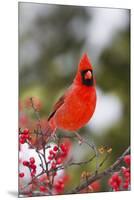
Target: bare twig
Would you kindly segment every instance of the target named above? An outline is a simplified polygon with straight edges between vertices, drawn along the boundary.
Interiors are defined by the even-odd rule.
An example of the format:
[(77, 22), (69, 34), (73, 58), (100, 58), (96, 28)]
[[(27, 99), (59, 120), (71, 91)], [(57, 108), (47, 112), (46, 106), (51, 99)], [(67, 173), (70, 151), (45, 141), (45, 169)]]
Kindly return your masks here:
[[(87, 164), (93, 160), (96, 156), (97, 155), (93, 155), (91, 158), (86, 161), (79, 162), (75, 162), (67, 163), (64, 165), (58, 166), (55, 170), (55, 171), (59, 170), (57, 171), (62, 170), (71, 166), (79, 165), (80, 166), (84, 164)], [(49, 170), (52, 171), (54, 170)]]
[(69, 167), (67, 166), (80, 165), (87, 164), (93, 160), (96, 156), (97, 155), (93, 155), (91, 158), (86, 161), (80, 162), (75, 162), (69, 163), (65, 166)]
[(40, 124), (41, 120), (40, 122), (40, 116), (38, 111), (34, 104), (33, 99), (34, 98), (30, 97), (31, 105), (33, 109), (35, 114), (41, 128), (41, 122)]
[(109, 157), (109, 156), (108, 152), (102, 161), (99, 165), (99, 168), (102, 167), (105, 162)]

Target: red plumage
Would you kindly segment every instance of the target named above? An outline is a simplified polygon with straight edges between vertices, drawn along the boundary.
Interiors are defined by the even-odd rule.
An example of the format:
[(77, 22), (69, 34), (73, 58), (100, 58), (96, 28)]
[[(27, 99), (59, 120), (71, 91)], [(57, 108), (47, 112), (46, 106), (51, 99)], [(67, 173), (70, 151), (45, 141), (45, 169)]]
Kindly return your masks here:
[(85, 125), (91, 118), (94, 112), (96, 104), (96, 96), (95, 81), (93, 73), (93, 69), (87, 54), (84, 54), (81, 59), (78, 68), (76, 75), (72, 84), (62, 97), (61, 97), (55, 105), (53, 109), (53, 112), (49, 115), (48, 119), (49, 127), (51, 131), (51, 132), (55, 132), (57, 128), (69, 131), (76, 131)]

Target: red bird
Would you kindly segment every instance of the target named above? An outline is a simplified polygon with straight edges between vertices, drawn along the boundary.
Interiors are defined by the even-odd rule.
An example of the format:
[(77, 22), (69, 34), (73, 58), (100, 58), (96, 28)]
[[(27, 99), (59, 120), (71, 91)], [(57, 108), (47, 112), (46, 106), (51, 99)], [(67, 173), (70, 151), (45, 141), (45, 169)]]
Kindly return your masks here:
[(50, 134), (55, 133), (55, 132), (57, 128), (68, 131), (75, 132), (86, 124), (91, 118), (95, 110), (96, 102), (96, 96), (95, 81), (93, 73), (93, 69), (89, 59), (88, 58), (87, 54), (84, 54), (81, 59), (78, 68), (77, 72), (72, 84), (62, 97), (58, 100), (53, 109), (52, 113), (49, 115), (48, 120), (49, 127), (45, 128), (44, 134)]

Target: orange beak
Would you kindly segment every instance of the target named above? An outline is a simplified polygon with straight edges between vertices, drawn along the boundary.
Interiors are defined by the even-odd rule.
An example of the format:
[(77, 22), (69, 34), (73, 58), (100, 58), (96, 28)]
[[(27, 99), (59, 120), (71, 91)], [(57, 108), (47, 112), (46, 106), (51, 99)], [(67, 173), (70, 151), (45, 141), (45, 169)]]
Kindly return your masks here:
[(92, 75), (93, 74), (89, 71), (87, 71), (87, 73), (85, 75), (85, 79), (91, 79)]

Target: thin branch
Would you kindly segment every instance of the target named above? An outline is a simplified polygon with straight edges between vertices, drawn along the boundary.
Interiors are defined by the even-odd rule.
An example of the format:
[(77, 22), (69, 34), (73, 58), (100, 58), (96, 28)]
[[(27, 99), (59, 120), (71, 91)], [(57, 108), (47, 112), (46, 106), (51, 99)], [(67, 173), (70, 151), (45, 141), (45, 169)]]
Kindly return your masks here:
[(34, 112), (39, 123), (40, 125), (40, 116), (38, 111), (35, 107), (32, 96), (30, 99), (32, 108), (33, 108)]
[(96, 156), (97, 155), (93, 155), (89, 160), (81, 162), (76, 162), (68, 163), (67, 166), (68, 168), (68, 166), (79, 165), (87, 164), (93, 160)]
[[(37, 132), (37, 136), (38, 138), (38, 133), (40, 133), (42, 138), (43, 153), (42, 155), (44, 160), (46, 169), (44, 171), (44, 168), (42, 164), (43, 164), (43, 162), (41, 158), (42, 172), (44, 172), (45, 171), (49, 180), (49, 188), (50, 190), (52, 186), (51, 186), (49, 174), (48, 163), (46, 157), (46, 143), (43, 139), (43, 131), (42, 130), (40, 116), (38, 110), (36, 109), (34, 105), (33, 99), (31, 96), (30, 101), (31, 99), (31, 104), (35, 114), (38, 121), (38, 125), (39, 125), (40, 132)], [(36, 152), (38, 153), (38, 147), (37, 149), (36, 147)], [(51, 192), (49, 189), (49, 194), (51, 194)], [(40, 157), (40, 155), (38, 154), (39, 155), (39, 159)]]
[(96, 167), (95, 174), (97, 174), (100, 166), (99, 165), (98, 160), (99, 162), (99, 155), (95, 144), (93, 143), (86, 142), (88, 141), (86, 140), (80, 136), (77, 132), (74, 132), (74, 135), (72, 136), (66, 134), (62, 135), (60, 135), (57, 137), (61, 139), (62, 138), (71, 138), (72, 139), (73, 138), (78, 139), (80, 143), (79, 142), (80, 145), (85, 144), (91, 149), (94, 151), (96, 158)]
[(56, 134), (57, 138), (62, 139), (63, 138), (67, 138), (71, 139), (76, 138), (76, 135), (72, 135), (64, 134), (60, 135), (62, 134), (58, 134), (57, 136)]
[[(80, 165), (87, 164), (93, 160), (96, 156), (97, 155), (93, 155), (89, 160), (80, 162), (76, 162), (66, 163), (63, 167), (63, 165), (57, 167), (55, 170), (56, 171), (62, 170), (71, 166)], [(50, 170), (50, 172), (52, 171), (54, 170)]]
[(39, 153), (37, 149), (36, 150), (36, 151), (39, 157), (41, 163), (40, 164), (41, 169), (42, 167), (42, 171), (44, 171), (44, 166), (43, 161), (41, 155), (43, 155)]
[(99, 165), (99, 168), (102, 167), (105, 162), (109, 157), (109, 156), (108, 152), (102, 161)]
[[(27, 141), (26, 142), (29, 146), (30, 147), (33, 149), (35, 149), (36, 152), (41, 155), (44, 156), (43, 153), (42, 153), (37, 149), (39, 148), (34, 148), (36, 147)], [(48, 148), (47, 146), (46, 150)]]
[(73, 191), (66, 192), (66, 194), (78, 193), (82, 190), (86, 188), (88, 188), (86, 187), (95, 181), (100, 179), (111, 174), (112, 172), (116, 171), (116, 170), (119, 166), (123, 160), (125, 155), (129, 154), (130, 152), (130, 148), (129, 146), (119, 158), (117, 158), (117, 160), (112, 164), (114, 165), (112, 165), (101, 173), (99, 173), (90, 177), (89, 178), (89, 179), (85, 181), (81, 184), (72, 190)]
[(31, 181), (25, 185), (23, 186), (23, 190), (33, 183), (33, 181), (37, 179), (39, 177), (45, 173), (47, 172), (45, 171), (40, 172), (38, 175), (37, 175), (34, 177), (33, 177), (32, 181)]

